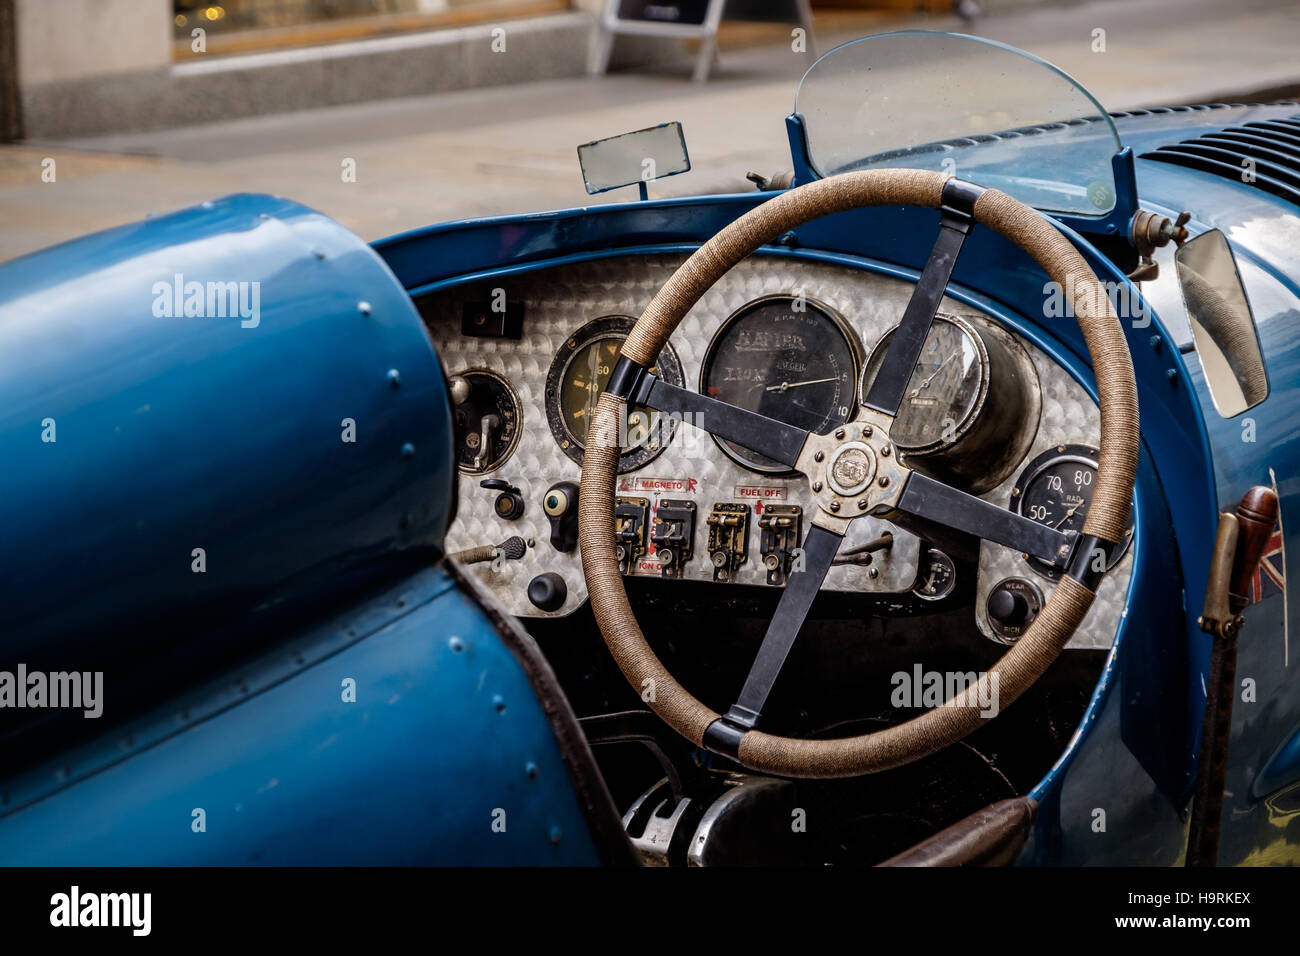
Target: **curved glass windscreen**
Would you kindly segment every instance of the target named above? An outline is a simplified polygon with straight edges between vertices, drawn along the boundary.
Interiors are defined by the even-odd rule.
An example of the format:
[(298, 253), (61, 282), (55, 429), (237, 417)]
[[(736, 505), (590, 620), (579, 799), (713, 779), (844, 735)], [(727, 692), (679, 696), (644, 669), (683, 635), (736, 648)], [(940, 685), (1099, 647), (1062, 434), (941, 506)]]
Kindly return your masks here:
[(935, 170), (1002, 191), (1041, 210), (1088, 216), (1101, 216), (1113, 209), (1116, 197), (1111, 159), (1122, 148), (1114, 124), (1096, 100), (1071, 78), (1047, 62), (1010, 47), (976, 37), (927, 31), (907, 31), (871, 36), (842, 45), (820, 57), (805, 74), (796, 95), (795, 111), (803, 117), (813, 170), (823, 176), (861, 169), (900, 167)]

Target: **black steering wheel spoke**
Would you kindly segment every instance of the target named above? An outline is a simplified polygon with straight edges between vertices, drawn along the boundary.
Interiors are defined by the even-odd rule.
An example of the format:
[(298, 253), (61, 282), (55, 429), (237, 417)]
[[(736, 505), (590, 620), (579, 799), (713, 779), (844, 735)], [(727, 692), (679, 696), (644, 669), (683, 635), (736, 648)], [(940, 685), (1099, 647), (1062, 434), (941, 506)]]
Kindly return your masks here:
[(757, 724), (763, 707), (781, 671), (843, 540), (843, 535), (813, 522), (802, 544), (802, 570), (791, 570), (783, 593), (737, 701), (724, 716), (710, 725), (704, 736), (705, 747), (734, 758), (743, 735)]
[(861, 403), (889, 416), (895, 415), (902, 401), (966, 237), (973, 223), (974, 202), (984, 190), (972, 184), (953, 179), (944, 186), (939, 234), (874, 379)]
[(806, 430), (668, 383), (647, 372), (635, 404), (643, 405), (701, 428), (722, 439), (734, 442), (750, 450), (793, 468), (796, 464), (809, 434)]
[(1062, 532), (959, 490), (920, 473), (912, 472), (895, 506), (905, 513), (1012, 548), (1041, 559), (1056, 567), (1067, 567), (1076, 535)]

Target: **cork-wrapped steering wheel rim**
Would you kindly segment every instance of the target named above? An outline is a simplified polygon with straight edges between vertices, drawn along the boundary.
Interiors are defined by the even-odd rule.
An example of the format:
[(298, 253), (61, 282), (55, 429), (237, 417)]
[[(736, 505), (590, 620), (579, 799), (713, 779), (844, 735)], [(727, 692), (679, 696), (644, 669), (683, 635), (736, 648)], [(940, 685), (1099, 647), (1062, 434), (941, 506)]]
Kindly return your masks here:
[[(738, 705), (722, 716), (695, 698), (667, 671), (647, 642), (628, 602), (611, 533), (620, 430), (629, 398), (639, 403), (654, 397), (644, 386), (660, 351), (685, 314), (723, 274), (747, 256), (791, 229), (830, 214), (876, 205), (910, 205), (943, 210), (945, 227), (958, 220), (995, 230), (1024, 250), (1068, 296), (1092, 360), (1099, 397), (1101, 427), (1096, 484), (1088, 515), (1068, 557), (1062, 551), (1060, 584), (1024, 634), (981, 679), (998, 693), (998, 712), (1020, 696), (1053, 662), (1088, 612), (1106, 562), (1091, 557), (1123, 539), (1131, 506), (1139, 443), (1137, 395), (1131, 359), (1119, 321), (1099, 280), (1073, 246), (1045, 217), (1001, 192), (920, 170), (874, 170), (842, 174), (795, 188), (770, 199), (724, 228), (685, 261), (654, 297), (627, 338), (608, 390), (599, 397), (586, 442), (580, 492), (580, 542), (585, 576), (596, 621), (619, 668), (655, 713), (692, 743), (722, 752), (753, 770), (794, 777), (834, 778), (883, 771), (935, 753), (978, 729), (988, 710), (975, 705), (976, 688), (909, 720), (873, 733), (835, 739), (806, 739), (768, 735), (740, 717), (753, 713)], [(852, 494), (871, 496), (869, 513), (879, 515), (899, 507), (906, 487), (926, 480), (889, 456), (887, 430), (893, 415), (865, 409), (876, 430), (859, 425), (858, 450), (870, 434), (876, 444), (866, 453), (878, 478)], [(936, 250), (922, 275), (908, 313), (928, 285), (932, 301), (916, 346), (918, 352), (952, 267)], [(822, 577), (834, 554), (841, 501), (827, 504), (824, 493), (807, 540), (811, 549), (814, 532), (825, 538)], [(810, 436), (794, 467), (811, 478), (829, 455), (846, 454), (832, 436)], [(973, 514), (994, 507), (930, 481), (929, 486), (963, 498)]]

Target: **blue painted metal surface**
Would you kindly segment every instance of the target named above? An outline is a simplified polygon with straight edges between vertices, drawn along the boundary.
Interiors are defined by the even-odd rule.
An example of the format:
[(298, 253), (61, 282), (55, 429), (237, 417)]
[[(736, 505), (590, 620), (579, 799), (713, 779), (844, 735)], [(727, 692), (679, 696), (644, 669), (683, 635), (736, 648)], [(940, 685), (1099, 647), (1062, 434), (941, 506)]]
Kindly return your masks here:
[[(1209, 644), (1194, 622), (1204, 594), (1217, 510), (1235, 502), (1249, 485), (1259, 483), (1265, 458), (1288, 464), (1286, 474), (1295, 474), (1293, 398), (1280, 388), (1254, 414), (1281, 432), (1264, 449), (1242, 449), (1238, 422), (1230, 433), (1213, 412), (1197, 362), (1181, 352), (1158, 314), (1123, 323), (1137, 374), (1145, 448), (1137, 488), (1139, 535), (1127, 614), (1109, 662), (1073, 742), (1033, 792), (1044, 808), (1024, 862), (1176, 863), (1183, 849), (1187, 792), (1195, 773)], [(388, 239), (376, 245), (414, 295), (472, 280), (513, 274), (542, 266), (627, 253), (688, 251), (771, 194), (743, 194), (591, 208), (443, 225)], [(1276, 278), (1285, 266), (1276, 259), (1293, 213), (1277, 200), (1182, 170), (1137, 162), (1143, 205), (1176, 214), (1192, 195), (1202, 200), (1219, 189), (1211, 208), (1242, 210), (1230, 232), (1257, 312), (1272, 376), (1276, 363), (1286, 383), (1300, 375), (1299, 323), (1269, 320), (1292, 312), (1300, 301), (1290, 283), (1271, 301), (1251, 275), (1256, 261)], [(953, 292), (994, 314), (1048, 351), (1096, 395), (1082, 336), (1073, 320), (1044, 314), (1045, 275), (1002, 237), (976, 229), (957, 264)], [(766, 254), (824, 258), (914, 277), (929, 251), (938, 215), (929, 211), (889, 208), (850, 212), (803, 227)], [(1088, 241), (1065, 226), (1064, 230), (1103, 280), (1141, 304), (1140, 291)], [(1237, 840), (1247, 846), (1275, 838), (1231, 818), (1225, 822), (1225, 852)], [(1271, 687), (1271, 712), (1292, 713), (1300, 702), (1293, 683)], [(1110, 840), (1094, 840), (1094, 809), (1111, 808)], [(1246, 611), (1251, 633), (1271, 630), (1249, 622), (1265, 612), (1257, 605)], [(1181, 124), (1166, 124), (1169, 141), (1190, 135)], [(1222, 488), (1223, 468), (1241, 473), (1229, 491)], [(1256, 234), (1244, 235), (1251, 212), (1261, 213)], [(1271, 747), (1284, 728), (1267, 723)], [(1295, 506), (1283, 492), (1283, 515)], [(1276, 762), (1281, 766), (1290, 750), (1281, 749)]]
[[(1218, 509), (1231, 510), (1252, 485), (1276, 486), (1281, 513), (1283, 554), (1270, 558), (1278, 571), (1284, 570), (1285, 554), (1300, 554), (1300, 372), (1300, 281), (1295, 250), (1300, 239), (1300, 216), (1286, 201), (1245, 184), (1141, 159), (1138, 163), (1140, 189), (1153, 209), (1182, 208), (1193, 212), (1189, 227), (1195, 234), (1210, 228), (1222, 229), (1232, 247), (1253, 310), (1271, 391), (1263, 403), (1232, 418), (1223, 418), (1213, 406), (1198, 362), (1187, 356), (1213, 453), (1212, 465)], [(1286, 592), (1271, 588), (1243, 611), (1245, 626), (1238, 650), (1237, 678), (1220, 855), (1222, 864), (1293, 863), (1300, 830), (1300, 804), (1274, 798), (1300, 784), (1300, 764), (1293, 742), (1300, 734), (1300, 632), (1289, 620)], [(1145, 144), (1178, 141), (1195, 134), (1187, 126), (1212, 121), (1225, 126), (1297, 110), (1293, 107), (1179, 111), (1121, 121), (1121, 128), (1149, 121), (1159, 125), (1159, 139), (1131, 136)], [(1187, 675), (1189, 719), (1203, 712), (1210, 640), (1195, 632), (1189, 638), (1192, 661)], [(1247, 700), (1242, 680), (1252, 681), (1252, 698)], [(1200, 592), (1196, 592), (1193, 614), (1199, 610)]]
[[(589, 865), (600, 862), (557, 742), (521, 664), (496, 635), (481, 609), (440, 569), (421, 571), (358, 607), (314, 629), (266, 657), (182, 697), (113, 734), (5, 784), (0, 816), (0, 865), (31, 865), (324, 864)], [(345, 681), (355, 681), (355, 702), (345, 701)]]
[[(451, 419), (444, 377), (420, 319), (399, 283), (369, 247), (328, 218), (286, 200), (243, 194), (52, 247), (0, 267), (0, 523), (6, 530), (0, 557), (0, 646), (5, 661), (39, 669), (105, 670), (105, 713), (111, 720), (136, 703), (137, 693), (224, 662), (228, 653), (320, 612), (320, 605), (437, 556), (450, 515), (453, 476)], [(233, 315), (229, 300), (206, 297), (206, 283), (244, 283), (246, 315)], [(169, 315), (178, 281), (183, 314), (191, 282), (203, 284), (196, 315)], [(8, 711), (0, 735), (13, 734), (17, 719), (35, 713)], [(345, 441), (346, 418), (355, 423), (355, 442)], [(197, 574), (195, 549), (203, 549), (205, 570)]]
[[(409, 574), (409, 562), (436, 556), (447, 517), (453, 464), (444, 380), (408, 295), (556, 264), (618, 254), (690, 250), (773, 193), (757, 193), (613, 205), (437, 225), (378, 242), (372, 251), (322, 216), (281, 200), (239, 196), (60, 247), (0, 268), (0, 457), (24, 466), (0, 473), (0, 490), (18, 548), (0, 561), (0, 601), (6, 657), (81, 654), (87, 668), (98, 646), (167, 674), (169, 649), (220, 660), (249, 626), (283, 624), (276, 654), (134, 721), (123, 737), (86, 743), (3, 787), (0, 862), (348, 862), (594, 862), (595, 856), (550, 732), (527, 684), (471, 603), (437, 571), (422, 572), (391, 594), (305, 633), (301, 620), (328, 597)], [(1186, 794), (1194, 769), (1209, 643), (1195, 628), (1218, 510), (1276, 473), (1289, 544), (1294, 543), (1300, 428), (1293, 383), (1300, 377), (1300, 290), (1293, 275), (1297, 216), (1284, 202), (1237, 184), (1138, 159), (1136, 176), (1144, 206), (1164, 212), (1193, 208), (1193, 228), (1223, 227), (1235, 247), (1256, 315), (1274, 392), (1255, 410), (1256, 442), (1243, 444), (1242, 420), (1217, 417), (1195, 359), (1184, 360), (1162, 319), (1123, 323), (1137, 374), (1144, 440), (1136, 493), (1138, 533), (1126, 616), (1077, 735), (1033, 792), (1043, 808), (1022, 862), (1177, 863), (1182, 848)], [(1238, 674), (1257, 678), (1259, 706), (1235, 708), (1224, 862), (1278, 859), (1297, 814), (1283, 799), (1300, 780), (1300, 686), (1293, 677), (1300, 653), (1281, 600), (1250, 606)], [(952, 293), (1032, 339), (1096, 396), (1083, 339), (1073, 320), (1048, 314), (1044, 273), (999, 235), (975, 229), (957, 265)], [(769, 254), (819, 259), (914, 278), (936, 234), (935, 211), (880, 207), (838, 215), (804, 227)], [(181, 272), (187, 280), (263, 282), (260, 322), (153, 316), (153, 284)], [(1192, 135), (1198, 124), (1241, 122), (1241, 112), (1195, 111), (1117, 121), (1136, 152)], [(1136, 296), (1126, 278), (1081, 235), (1064, 230), (1102, 279)], [(376, 692), (344, 705), (338, 694), (343, 675)], [(200, 614), (204, 640), (165, 625)], [(210, 807), (207, 835), (190, 831), (190, 810)], [(191, 574), (191, 548), (208, 546), (207, 574)], [(340, 442), (341, 418), (358, 421), (357, 445)], [(489, 827), (496, 808), (507, 810), (507, 841)], [(46, 541), (51, 514), (76, 533)], [(40, 442), (44, 418), (58, 422), (58, 443)], [(1094, 829), (1097, 808), (1108, 814), (1105, 834)]]

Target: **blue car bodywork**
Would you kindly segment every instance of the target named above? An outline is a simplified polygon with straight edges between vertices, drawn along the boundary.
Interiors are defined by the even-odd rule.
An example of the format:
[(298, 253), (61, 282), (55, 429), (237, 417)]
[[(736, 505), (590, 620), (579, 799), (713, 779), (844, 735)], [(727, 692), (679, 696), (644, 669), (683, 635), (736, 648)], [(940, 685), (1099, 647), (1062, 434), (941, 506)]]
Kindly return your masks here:
[[(325, 217), (279, 198), (238, 195), (83, 239), (0, 266), (0, 485), (7, 529), (0, 589), (5, 664), (104, 670), (108, 706), (171, 683), (182, 690), (94, 735), (78, 725), (79, 739), (0, 783), (0, 862), (11, 864), (254, 863), (630, 863), (616, 815), (576, 722), (531, 640), (443, 557), (443, 536), (456, 508), (447, 380), (411, 300), (445, 288), (613, 255), (692, 251), (771, 192), (628, 203), (435, 225), (367, 246)], [(1218, 227), (1230, 238), (1254, 312), (1272, 392), (1248, 413), (1253, 440), (1243, 441), (1243, 419), (1217, 415), (1199, 365), (1155, 309), (1149, 325), (1124, 324), (1138, 383), (1143, 439), (1135, 497), (1138, 528), (1125, 617), (1091, 701), (1069, 747), (1031, 793), (1041, 808), (1021, 864), (1177, 864), (1186, 845), (1187, 807), (1198, 756), (1210, 641), (1197, 627), (1218, 516), (1254, 485), (1276, 486), (1285, 528), (1276, 559), (1294, 542), (1300, 454), (1300, 287), (1294, 251), (1300, 225), (1294, 203), (1254, 186), (1152, 158), (1157, 149), (1230, 125), (1295, 116), (1295, 106), (1194, 108), (1117, 116), (1143, 208), (1171, 216), (1189, 207), (1192, 234)], [(1300, 695), (1283, 586), (1249, 605), (1238, 673), (1255, 681), (1257, 701), (1235, 708), (1221, 863), (1294, 862), (1300, 838)], [(974, 230), (956, 267), (949, 294), (995, 317), (1052, 356), (1096, 399), (1087, 350), (1076, 324), (1042, 319), (1045, 274), (1020, 250), (989, 230)], [(915, 279), (929, 252), (936, 212), (883, 206), (814, 221), (765, 252)], [(260, 317), (159, 318), (157, 297), (233, 274), (259, 277)], [(1101, 279), (1141, 295), (1103, 248), (1103, 239), (1060, 225)], [(66, 738), (66, 728), (37, 718), (6, 727), (10, 747)], [(1103, 834), (1089, 825), (1098, 806), (1112, 823)]]

